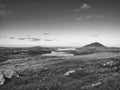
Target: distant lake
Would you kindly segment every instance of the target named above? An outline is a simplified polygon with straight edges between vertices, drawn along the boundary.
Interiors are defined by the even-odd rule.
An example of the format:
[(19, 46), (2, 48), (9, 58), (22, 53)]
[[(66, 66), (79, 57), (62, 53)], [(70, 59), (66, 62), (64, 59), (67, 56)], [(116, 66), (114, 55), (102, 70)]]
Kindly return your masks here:
[(42, 54), (42, 56), (73, 56), (75, 55), (65, 52), (58, 52), (54, 51), (48, 54)]
[(76, 50), (76, 48), (58, 48), (58, 51), (65, 51), (72, 50)]

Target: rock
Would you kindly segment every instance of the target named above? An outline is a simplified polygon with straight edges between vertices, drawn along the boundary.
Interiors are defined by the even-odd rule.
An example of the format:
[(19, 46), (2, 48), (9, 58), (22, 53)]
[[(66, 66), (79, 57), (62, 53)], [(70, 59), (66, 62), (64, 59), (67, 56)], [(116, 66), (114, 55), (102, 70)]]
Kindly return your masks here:
[(5, 79), (3, 74), (4, 73), (0, 72), (0, 85), (3, 85), (5, 83)]
[(87, 85), (81, 87), (82, 90), (88, 90), (93, 88), (102, 84), (102, 82), (100, 82), (96, 83)]
[(69, 76), (70, 74), (75, 73), (75, 70), (69, 70), (71, 71), (67, 71), (65, 74), (65, 76)]
[(3, 85), (6, 81), (6, 79), (11, 79), (13, 77), (19, 77), (19, 76), (14, 70), (8, 69), (4, 71), (1, 71), (0, 74), (0, 85)]
[(93, 84), (90, 86), (94, 87), (99, 85), (103, 83), (102, 82), (98, 82), (98, 83)]
[(11, 69), (8, 69), (3, 72), (3, 73), (6, 78), (19, 77), (19, 76), (15, 71)]
[(103, 67), (112, 69), (114, 71), (118, 72), (120, 69), (120, 62), (118, 61), (109, 61), (107, 62), (102, 64)]
[(104, 63), (103, 66), (112, 66), (114, 62), (115, 61), (111, 61)]
[(105, 63), (103, 63), (103, 67), (111, 67), (118, 66), (120, 64), (116, 61), (109, 61)]

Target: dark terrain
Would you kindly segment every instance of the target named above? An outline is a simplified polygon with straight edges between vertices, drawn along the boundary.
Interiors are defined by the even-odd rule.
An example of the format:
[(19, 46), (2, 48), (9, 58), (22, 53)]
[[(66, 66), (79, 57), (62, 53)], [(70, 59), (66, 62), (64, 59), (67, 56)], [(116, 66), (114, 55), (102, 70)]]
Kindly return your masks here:
[[(63, 56), (57, 57), (59, 56), (42, 56), (42, 54), (50, 53), (51, 51), (55, 51), (58, 49), (56, 48), (37, 47), (27, 48), (9, 48), (1, 47), (0, 50), (0, 71), (11, 68), (11, 69), (15, 69), (20, 76), (20, 78), (12, 78), (8, 83), (7, 81), (4, 85), (0, 86), (0, 90), (120, 90), (120, 48), (108, 47), (105, 46), (97, 42), (90, 44), (80, 48), (76, 48), (76, 50), (69, 50), (64, 52), (66, 52), (74, 54), (74, 56)], [(69, 76), (65, 76), (65, 73), (71, 70), (75, 70), (75, 73), (70, 74)]]

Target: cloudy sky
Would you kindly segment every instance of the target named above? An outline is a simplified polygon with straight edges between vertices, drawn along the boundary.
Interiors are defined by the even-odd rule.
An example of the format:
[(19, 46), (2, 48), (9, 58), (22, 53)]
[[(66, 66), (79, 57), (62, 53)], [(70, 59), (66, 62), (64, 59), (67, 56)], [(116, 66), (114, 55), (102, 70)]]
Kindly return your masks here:
[(39, 46), (37, 45), (44, 46), (72, 46), (77, 47), (85, 45), (94, 42), (99, 42), (105, 45), (110, 46), (115, 46), (120, 47), (120, 0), (0, 0), (0, 45), (3, 46)]

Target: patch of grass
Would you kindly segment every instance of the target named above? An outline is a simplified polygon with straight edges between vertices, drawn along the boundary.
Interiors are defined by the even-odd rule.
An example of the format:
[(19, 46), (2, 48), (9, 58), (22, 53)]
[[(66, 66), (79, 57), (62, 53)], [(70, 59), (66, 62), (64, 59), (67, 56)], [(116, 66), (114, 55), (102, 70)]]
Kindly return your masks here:
[[(119, 70), (113, 72), (112, 68), (110, 68), (102, 67), (102, 63), (106, 62), (104, 61), (109, 61), (114, 59), (116, 60), (115, 58), (111, 59), (112, 58), (102, 59), (96, 59), (92, 58), (92, 59), (86, 56), (88, 59), (80, 58), (79, 57), (75, 58), (71, 58), (65, 57), (67, 58), (61, 57), (44, 57), (44, 58), (39, 55), (37, 56), (35, 56), (29, 59), (20, 59), (12, 60), (8, 62), (1, 64), (1, 69), (3, 68), (2, 66), (7, 67), (11, 66), (9, 65), (15, 66), (18, 64), (20, 64), (16, 67), (22, 69), (23, 67), (19, 65), (21, 64), (24, 66), (26, 66), (23, 70), (19, 71), (18, 71), (21, 76), (20, 78), (14, 78), (9, 82), (0, 87), (0, 90), (84, 90), (80, 88), (86, 86), (89, 88), (85, 90), (119, 90), (120, 86), (120, 75)], [(67, 77), (63, 74), (70, 70), (76, 70), (76, 72), (68, 77)], [(103, 83), (98, 87), (92, 87), (94, 88), (89, 87), (91, 84), (99, 82), (100, 81)], [(94, 53), (93, 57), (98, 58), (96, 57), (100, 55), (95, 55)], [(119, 60), (120, 58), (117, 58), (118, 62), (120, 62)], [(83, 55), (82, 57), (84, 57)], [(28, 65), (27, 67), (26, 65)], [(42, 64), (42, 68), (41, 66)]]

